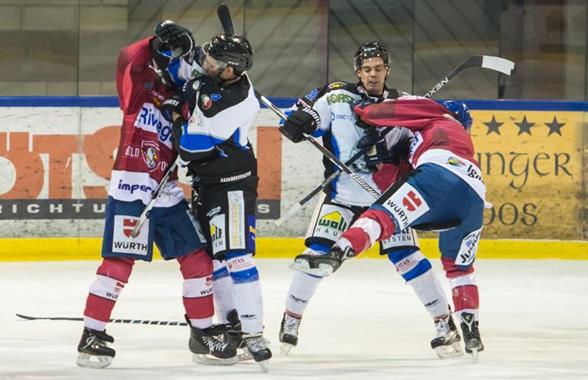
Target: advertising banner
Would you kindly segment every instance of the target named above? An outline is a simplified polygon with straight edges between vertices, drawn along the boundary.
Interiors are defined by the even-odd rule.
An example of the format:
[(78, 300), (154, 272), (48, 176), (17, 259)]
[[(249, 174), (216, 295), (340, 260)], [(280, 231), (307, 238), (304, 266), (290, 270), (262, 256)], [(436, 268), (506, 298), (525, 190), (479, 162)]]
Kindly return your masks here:
[[(113, 107), (0, 107), (4, 127), (0, 133), (0, 209), (1, 237), (81, 237), (101, 236), (107, 189), (119, 139), (121, 112)], [(575, 111), (505, 110), (473, 110), (474, 125), (471, 131), (477, 151), (477, 157), (488, 189), (487, 199), (494, 206), (485, 212), (484, 238), (562, 239), (579, 240), (583, 239), (583, 174), (582, 169), (584, 112)], [(277, 128), (278, 120), (269, 110), (263, 109), (258, 116), (252, 139), (259, 161), (259, 201), (257, 207), (259, 236), (304, 236), (315, 202), (310, 202), (304, 210), (279, 227), (272, 222), (322, 180), (321, 154), (308, 143), (294, 144), (281, 138)], [(187, 197), (191, 194), (188, 183), (181, 169), (180, 178)]]

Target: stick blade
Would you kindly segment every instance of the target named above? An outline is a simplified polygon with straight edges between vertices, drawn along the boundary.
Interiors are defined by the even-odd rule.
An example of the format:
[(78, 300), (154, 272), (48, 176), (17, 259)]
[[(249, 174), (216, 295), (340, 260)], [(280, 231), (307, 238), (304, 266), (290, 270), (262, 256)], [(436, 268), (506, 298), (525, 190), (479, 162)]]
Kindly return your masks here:
[(25, 315), (17, 313), (16, 312), (16, 316), (26, 320), (34, 320), (35, 318)]
[(500, 72), (507, 75), (511, 75), (511, 73), (515, 66), (514, 62), (504, 58), (495, 56), (488, 56), (484, 55), (482, 58), (482, 62), (481, 67), (484, 68), (489, 69)]
[(224, 33), (231, 35), (235, 34), (234, 26), (231, 14), (229, 8), (226, 4), (222, 3), (217, 7), (217, 14), (222, 26)]

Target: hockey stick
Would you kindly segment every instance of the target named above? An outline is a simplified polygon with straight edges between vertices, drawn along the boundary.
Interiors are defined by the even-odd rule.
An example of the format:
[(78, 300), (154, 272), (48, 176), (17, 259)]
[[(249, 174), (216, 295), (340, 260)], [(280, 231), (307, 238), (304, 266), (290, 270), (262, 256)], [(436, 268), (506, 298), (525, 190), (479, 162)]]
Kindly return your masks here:
[[(175, 321), (157, 320), (151, 320), (129, 319), (111, 319), (107, 322), (112, 323), (142, 325), (172, 326), (187, 326), (186, 322)], [(83, 321), (83, 318), (79, 317), (44, 317), (30, 316), (22, 314), (16, 313), (16, 316), (26, 320), (41, 320), (64, 321)]]
[[(340, 169), (336, 170), (319, 185), (310, 192), (287, 211), (284, 215), (274, 222), (279, 227), (283, 222), (299, 212), (302, 207), (315, 196), (322, 191), (334, 180), (343, 172)], [(366, 153), (371, 147), (371, 146), (360, 150), (357, 152), (349, 159), (345, 163), (347, 166), (351, 165)], [(379, 137), (378, 140), (379, 142), (388, 132), (392, 131), (392, 128), (386, 128)]]
[[(510, 76), (515, 64), (511, 61), (501, 57), (491, 56), (472, 56), (454, 69), (441, 81), (435, 85), (431, 90), (423, 96), (429, 98), (441, 89), (451, 80), (464, 71), (470, 68), (479, 67), (497, 71)], [(284, 216), (275, 221), (275, 224), (279, 226), (287, 219), (296, 214), (304, 205), (325, 188), (342, 172), (336, 171), (328, 177), (287, 211)], [(358, 152), (345, 163), (350, 165), (362, 156), (363, 152)]]
[(217, 14), (222, 26), (223, 30), (225, 34), (231, 35), (235, 34), (234, 26), (231, 14), (228, 6), (221, 2), (217, 8)]
[[(374, 189), (366, 182), (335, 156), (329, 150), (324, 147), (310, 135), (304, 134), (304, 138), (315, 146), (325, 156), (335, 165), (350, 176), (354, 180), (365, 190), (371, 194), (375, 199), (379, 198), (380, 193)], [(217, 13), (222, 26), (225, 33), (230, 34), (234, 34), (234, 27), (229, 8), (224, 4), (221, 3), (217, 8)], [(278, 116), (284, 120), (288, 117), (278, 108), (256, 90), (255, 91), (255, 96)]]
[(140, 231), (142, 227), (148, 218), (152, 209), (153, 208), (158, 197), (169, 180), (170, 176), (176, 168), (178, 164), (178, 159), (176, 159), (167, 171), (152, 194), (151, 199), (139, 217), (139, 219), (131, 232), (131, 237), (136, 238)]
[[(345, 164), (342, 162), (331, 152), (310, 135), (303, 133), (304, 138), (317, 148), (323, 155), (342, 171), (349, 175), (353, 180), (376, 199), (380, 197), (380, 193), (372, 187)], [(270, 102), (266, 97), (262, 95), (255, 89), (255, 94), (257, 98), (278, 116), (284, 120), (288, 119), (287, 118), (283, 111)]]
[(464, 71), (471, 68), (478, 67), (496, 71), (508, 75), (510, 75), (515, 66), (514, 62), (501, 57), (483, 55), (479, 56), (471, 56), (458, 66), (428, 92), (423, 96), (429, 98), (447, 84), (452, 79)]

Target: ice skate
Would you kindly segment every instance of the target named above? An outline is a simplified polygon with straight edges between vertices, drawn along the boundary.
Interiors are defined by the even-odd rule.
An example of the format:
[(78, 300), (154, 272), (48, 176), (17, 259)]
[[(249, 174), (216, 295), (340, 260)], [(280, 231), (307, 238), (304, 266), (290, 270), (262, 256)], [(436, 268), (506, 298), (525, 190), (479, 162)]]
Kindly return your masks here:
[(476, 362), (478, 357), (479, 352), (484, 350), (484, 346), (482, 342), (478, 327), (478, 320), (476, 322), (473, 314), (465, 312), (461, 314), (461, 327), (464, 339), (465, 347), (465, 351), (472, 356), (473, 361)]
[(441, 318), (435, 319), (435, 325), (437, 333), (434, 339), (431, 340), (431, 346), (436, 352), (439, 358), (444, 359), (456, 357), (463, 355), (463, 351), (461, 347), (461, 338), (454, 322), (451, 313)]
[(79, 354), (77, 360), (77, 365), (86, 368), (105, 368), (109, 366), (115, 356), (115, 350), (107, 346), (107, 343), (113, 343), (115, 339), (104, 331), (99, 331), (87, 328), (84, 329), (78, 348)]
[(224, 335), (224, 341), (230, 345), (237, 350), (238, 361), (252, 360), (253, 358), (245, 347), (245, 343), (243, 339), (243, 335), (242, 331), (241, 324), (237, 310), (233, 309), (227, 314), (228, 328), (227, 332)]
[(193, 355), (193, 361), (198, 364), (213, 365), (231, 365), (236, 364), (238, 360), (237, 356), (236, 349), (226, 342), (217, 337), (225, 332), (225, 326), (221, 325), (214, 325), (205, 329), (199, 329), (191, 326), (191, 335), (189, 341), (189, 348)]
[(257, 333), (255, 334), (244, 334), (243, 337), (247, 349), (253, 358), (260, 366), (264, 372), (268, 372), (268, 362), (272, 355), (271, 351), (267, 346), (267, 341), (263, 337), (261, 333)]
[(294, 261), (290, 266), (291, 269), (306, 273), (315, 276), (322, 277), (326, 277), (337, 271), (343, 262), (345, 260), (355, 256), (355, 252), (349, 247), (344, 250), (338, 247), (333, 247), (327, 254), (315, 255), (303, 254), (296, 256)]
[(301, 323), (301, 319), (293, 316), (285, 312), (282, 320), (279, 335), (279, 340), (281, 343), (281, 353), (286, 356), (288, 355), (291, 349), (297, 345), (298, 339), (298, 331)]

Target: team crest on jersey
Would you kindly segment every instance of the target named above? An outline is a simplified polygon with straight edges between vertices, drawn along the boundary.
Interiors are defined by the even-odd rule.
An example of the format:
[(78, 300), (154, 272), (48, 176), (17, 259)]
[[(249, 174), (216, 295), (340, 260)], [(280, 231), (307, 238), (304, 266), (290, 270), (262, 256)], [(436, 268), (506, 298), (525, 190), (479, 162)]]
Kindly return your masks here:
[(202, 94), (200, 98), (200, 103), (203, 110), (207, 110), (211, 108), (213, 102), (211, 98), (206, 94)]
[(150, 171), (156, 170), (159, 164), (160, 160), (160, 156), (159, 145), (153, 141), (147, 140), (142, 142), (142, 147), (143, 159)]

